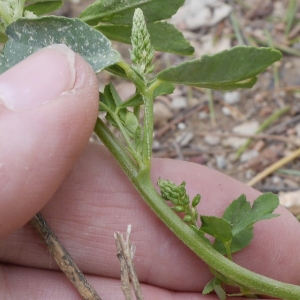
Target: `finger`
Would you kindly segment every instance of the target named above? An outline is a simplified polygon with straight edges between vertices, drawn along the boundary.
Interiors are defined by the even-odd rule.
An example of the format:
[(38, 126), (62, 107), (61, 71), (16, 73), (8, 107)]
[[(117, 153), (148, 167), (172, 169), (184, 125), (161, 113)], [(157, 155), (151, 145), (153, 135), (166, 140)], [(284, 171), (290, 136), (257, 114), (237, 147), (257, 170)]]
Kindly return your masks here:
[(0, 76), (0, 218), (0, 236), (4, 236), (25, 224), (36, 212), (40, 210), (53, 195), (70, 169), (74, 162), (85, 146), (93, 129), (97, 115), (98, 99), (98, 83), (91, 67), (80, 57), (63, 45), (54, 45), (41, 50), (32, 55)]
[[(13, 266), (10, 267), (4, 266), (0, 268), (0, 288), (2, 298), (7, 300), (24, 299), (42, 299), (55, 300), (59, 299), (70, 300), (78, 300), (82, 299), (71, 284), (64, 275), (58, 272), (37, 269), (33, 269)], [(145, 284), (141, 284), (141, 290), (145, 300), (151, 300), (155, 299), (160, 300), (180, 300), (184, 299), (189, 300), (216, 300), (219, 298), (214, 295), (203, 295), (200, 293), (194, 293), (178, 292), (169, 290), (165, 290), (160, 288)], [(103, 278), (95, 276), (88, 276), (88, 280), (93, 286), (101, 298), (107, 300), (124, 300), (124, 296), (121, 290), (121, 285), (120, 280), (116, 279)], [(245, 299), (238, 297), (233, 298), (239, 300)]]
[[(107, 151), (97, 146), (89, 146), (81, 157), (64, 184), (42, 212), (48, 221), (80, 267), (84, 272), (104, 276), (119, 277), (119, 268), (113, 236), (114, 231), (126, 231), (127, 224), (132, 224), (131, 240), (136, 246), (135, 264), (139, 278), (142, 282), (170, 289), (193, 292), (201, 291), (211, 277), (207, 266), (173, 235), (151, 211), (141, 199)], [(280, 208), (281, 217), (259, 223), (255, 227), (255, 237), (250, 247), (233, 257), (239, 264), (265, 275), (292, 283), (298, 283), (298, 272), (295, 266), (299, 265), (299, 257), (295, 254), (300, 245), (300, 234), (297, 221), (289, 212)], [(220, 215), (231, 201), (244, 192), (251, 201), (257, 196), (258, 192), (218, 172), (190, 163), (160, 159), (153, 162), (153, 178), (155, 182), (159, 176), (179, 183), (186, 179), (188, 191), (192, 196), (199, 192), (203, 195), (199, 210), (201, 214)], [(57, 268), (42, 245), (37, 240), (30, 228), (26, 227), (5, 241), (0, 242), (0, 256), (4, 262), (46, 268)]]

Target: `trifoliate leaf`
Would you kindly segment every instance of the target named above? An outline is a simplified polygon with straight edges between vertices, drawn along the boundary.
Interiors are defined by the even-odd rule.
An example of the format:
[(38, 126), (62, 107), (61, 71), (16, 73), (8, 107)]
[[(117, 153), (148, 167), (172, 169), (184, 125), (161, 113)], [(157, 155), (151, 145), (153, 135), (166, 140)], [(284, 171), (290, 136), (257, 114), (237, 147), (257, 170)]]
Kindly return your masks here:
[[(223, 218), (231, 224), (233, 237), (230, 247), (231, 253), (236, 252), (244, 248), (249, 245), (253, 237), (253, 224), (261, 220), (268, 219), (278, 216), (278, 215), (272, 213), (277, 206), (279, 205), (279, 201), (277, 196), (271, 193), (263, 194), (256, 199), (251, 208), (251, 204), (246, 200), (246, 196), (242, 195), (235, 200), (228, 206), (223, 215)], [(214, 243), (214, 248), (224, 255), (226, 253), (225, 248), (222, 241), (216, 239)]]
[(65, 44), (75, 52), (81, 55), (91, 65), (96, 73), (103, 69), (120, 61), (120, 57), (118, 53), (111, 48), (111, 42), (103, 35), (99, 31), (95, 30), (80, 20), (61, 17), (47, 16), (33, 19), (20, 19), (10, 24), (6, 30), (9, 40), (6, 44), (0, 59), (0, 73), (5, 71), (25, 58), (36, 51), (51, 44)]
[(163, 81), (207, 88), (224, 90), (229, 89), (251, 87), (256, 81), (256, 75), (262, 72), (273, 63), (281, 59), (282, 54), (278, 51), (271, 48), (259, 48), (253, 47), (239, 46), (233, 48), (230, 50), (226, 50), (212, 56), (204, 55), (199, 59), (194, 60), (183, 63), (181, 65), (169, 68), (158, 73), (157, 78)]
[(184, 4), (185, 0), (163, 0), (165, 1), (157, 0), (128, 0), (124, 1), (116, 0), (98, 0), (89, 6), (81, 13), (80, 18), (84, 21), (91, 25), (95, 25), (99, 23), (109, 23), (114, 24), (131, 25), (134, 12), (136, 8), (142, 9), (145, 15), (146, 22), (148, 23), (166, 19), (168, 19), (177, 12), (178, 9)]

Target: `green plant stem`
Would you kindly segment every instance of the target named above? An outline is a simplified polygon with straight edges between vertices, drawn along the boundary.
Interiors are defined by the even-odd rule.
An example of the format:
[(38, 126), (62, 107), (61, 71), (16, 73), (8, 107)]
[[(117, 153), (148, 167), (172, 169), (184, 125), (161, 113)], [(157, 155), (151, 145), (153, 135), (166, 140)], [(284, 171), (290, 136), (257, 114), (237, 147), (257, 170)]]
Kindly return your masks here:
[(124, 151), (124, 147), (120, 143), (113, 135), (102, 121), (98, 118), (95, 128), (95, 133), (114, 156), (121, 166), (126, 174), (149, 206), (171, 231), (195, 253), (212, 268), (230, 280), (255, 293), (283, 299), (296, 300), (300, 299), (300, 287), (294, 285), (283, 283), (255, 273), (244, 268), (234, 263), (215, 250), (202, 239), (172, 211), (157, 192), (151, 182), (150, 175), (150, 167), (140, 171), (138, 171), (136, 166), (132, 162)]
[(133, 70), (131, 68), (127, 63), (121, 61), (117, 64), (123, 68), (126, 73), (128, 77), (136, 86), (140, 92), (143, 98), (145, 115), (144, 116), (144, 125), (143, 132), (144, 136), (143, 139), (142, 152), (142, 156), (143, 164), (149, 168), (151, 163), (152, 148), (153, 134), (153, 92), (157, 84), (161, 84), (156, 82), (148, 88), (144, 80), (142, 80), (140, 76)]
[(143, 164), (140, 158), (136, 153), (135, 149), (123, 125), (117, 115), (118, 113), (118, 109), (115, 114), (107, 105), (102, 102), (99, 103), (99, 108), (100, 108), (110, 114), (116, 124), (116, 125), (122, 134), (126, 142), (131, 154), (139, 166), (143, 166), (141, 165)]
[(133, 177), (137, 176), (139, 172), (138, 166), (134, 163), (131, 157), (127, 154), (127, 150), (116, 138), (100, 118), (98, 118), (95, 126), (94, 131), (96, 134), (101, 140), (105, 145), (109, 145), (109, 150), (120, 164), (122, 167), (126, 175), (130, 178), (130, 176)]
[(135, 85), (141, 93), (147, 89), (147, 87), (145, 83), (139, 76), (128, 64), (123, 61), (121, 61), (116, 64), (124, 70), (127, 76)]
[(295, 0), (289, 0), (289, 2), (285, 18), (286, 25), (285, 30), (285, 36), (289, 36), (288, 35), (292, 27), (297, 11), (297, 1)]
[(230, 19), (235, 35), (239, 45), (245, 45), (245, 43), (241, 32), (240, 25), (237, 18), (234, 13), (233, 10), (230, 14)]
[(151, 89), (147, 89), (144, 93), (143, 97), (144, 99), (144, 133), (143, 144), (142, 149), (143, 149), (142, 153), (143, 157), (142, 158), (144, 163), (150, 166), (151, 162), (152, 151), (153, 135), (153, 93)]

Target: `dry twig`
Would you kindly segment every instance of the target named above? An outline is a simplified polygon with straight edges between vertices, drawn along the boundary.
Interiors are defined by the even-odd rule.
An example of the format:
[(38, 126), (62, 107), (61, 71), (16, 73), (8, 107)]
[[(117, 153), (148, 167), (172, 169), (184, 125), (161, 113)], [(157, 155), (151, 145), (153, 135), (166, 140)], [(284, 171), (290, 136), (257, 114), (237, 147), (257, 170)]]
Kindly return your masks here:
[(260, 181), (280, 168), (293, 160), (300, 156), (300, 148), (298, 149), (287, 156), (281, 159), (267, 168), (265, 170), (258, 174), (247, 183), (248, 186), (253, 186)]
[(121, 267), (121, 287), (123, 291), (126, 300), (132, 300), (131, 288), (130, 281), (131, 283), (137, 300), (144, 300), (141, 289), (140, 284), (137, 277), (132, 259), (133, 259), (135, 251), (135, 246), (130, 243), (129, 238), (131, 230), (131, 225), (128, 225), (125, 241), (122, 233), (116, 232), (114, 235), (118, 252), (117, 255), (120, 261)]
[(76, 264), (73, 260), (70, 255), (64, 247), (60, 242), (55, 234), (48, 225), (42, 215), (38, 213), (31, 219), (30, 223), (36, 230), (40, 236), (47, 246), (48, 250), (54, 258), (59, 267), (73, 284), (83, 299), (88, 300), (102, 300), (97, 293), (87, 280), (84, 275), (79, 269)]

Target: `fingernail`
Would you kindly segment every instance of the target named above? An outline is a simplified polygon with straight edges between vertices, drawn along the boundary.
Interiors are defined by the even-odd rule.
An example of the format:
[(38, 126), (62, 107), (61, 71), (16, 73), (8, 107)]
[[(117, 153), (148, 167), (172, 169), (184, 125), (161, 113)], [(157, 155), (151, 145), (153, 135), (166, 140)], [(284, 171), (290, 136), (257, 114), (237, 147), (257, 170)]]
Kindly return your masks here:
[(64, 45), (53, 45), (36, 52), (1, 75), (0, 76), (0, 102), (8, 108), (12, 110), (17, 110), (30, 109), (47, 103), (55, 99), (64, 92), (71, 90), (74, 86), (76, 76), (75, 61), (75, 53)]

